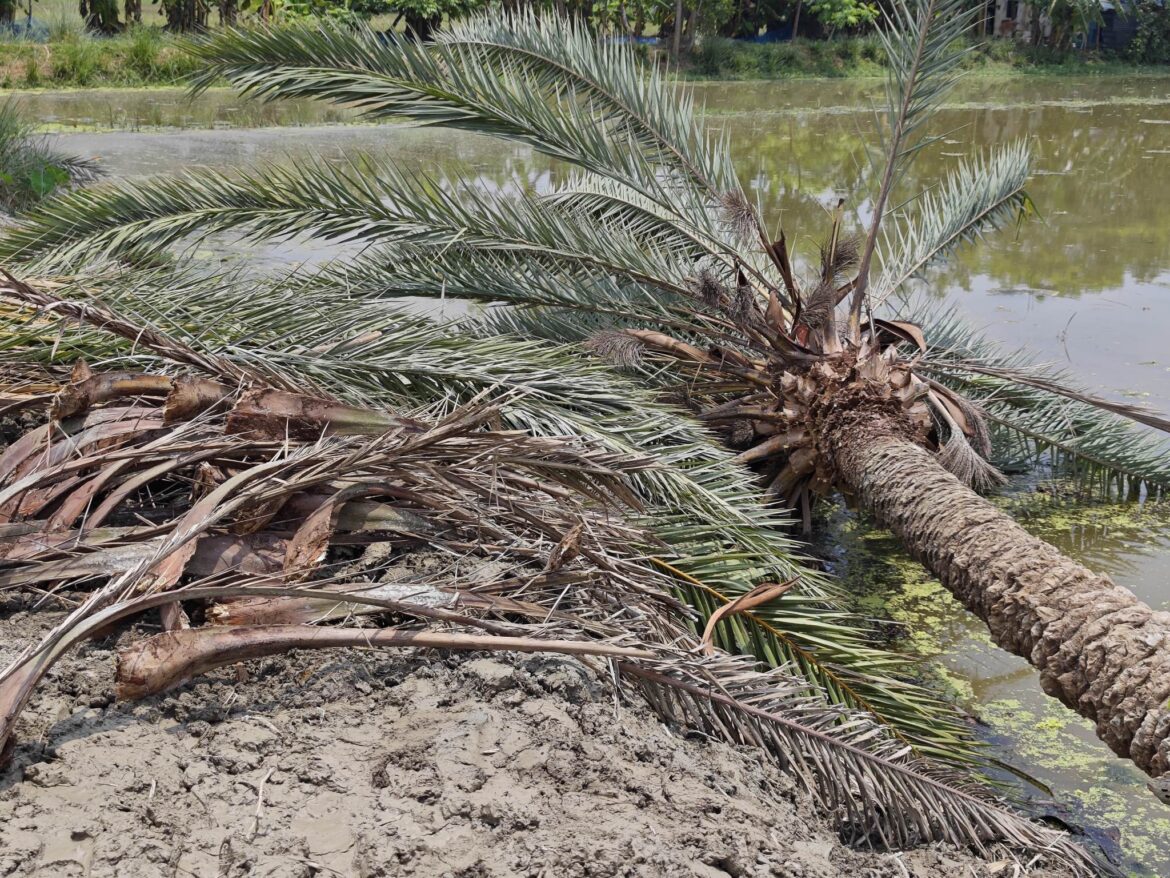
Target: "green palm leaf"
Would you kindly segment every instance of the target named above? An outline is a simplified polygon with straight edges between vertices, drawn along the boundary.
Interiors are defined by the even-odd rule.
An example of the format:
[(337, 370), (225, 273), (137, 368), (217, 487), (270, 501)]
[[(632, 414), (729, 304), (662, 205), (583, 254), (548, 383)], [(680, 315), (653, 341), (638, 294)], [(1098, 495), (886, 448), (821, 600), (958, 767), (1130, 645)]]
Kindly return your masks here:
[(1008, 352), (966, 325), (953, 309), (930, 303), (912, 303), (905, 310), (921, 323), (932, 345), (919, 365), (925, 372), (960, 392), (977, 404), (992, 426), (998, 456), (1017, 465), (1049, 464), (1057, 474), (1074, 474), (1086, 488), (1100, 488), (1120, 496), (1137, 495), (1144, 488), (1160, 493), (1170, 489), (1170, 443), (1161, 435), (1134, 425), (1135, 420), (1167, 424), (1165, 417), (1138, 407), (1101, 400), (1077, 387), (1075, 379), (1061, 371), (1035, 365), (1025, 352)]
[[(693, 100), (687, 94), (675, 94), (658, 79), (645, 80), (639, 65), (621, 48), (600, 46), (587, 29), (575, 23), (546, 21), (525, 13), (514, 18), (489, 14), (468, 21), (434, 43), (423, 45), (394, 34), (376, 34), (363, 26), (308, 24), (279, 29), (224, 32), (193, 44), (190, 50), (206, 64), (195, 85), (200, 88), (224, 77), (242, 91), (268, 99), (308, 96), (355, 108), (363, 117), (405, 119), (421, 125), (453, 127), (517, 140), (555, 158), (652, 194), (667, 209), (682, 210), (740, 190), (723, 142), (708, 138), (694, 122)], [(566, 88), (566, 70), (573, 79)]]
[(880, 306), (912, 280), (918, 278), (962, 244), (968, 243), (1001, 226), (1014, 216), (1021, 217), (1032, 206), (1024, 188), (1030, 173), (1030, 154), (1024, 141), (994, 148), (988, 156), (962, 162), (935, 189), (924, 192), (916, 201), (913, 214), (902, 211), (897, 223), (883, 227), (882, 271), (873, 288), (872, 296), (875, 308)]
[(309, 386), (351, 402), (440, 415), (488, 391), (512, 393), (500, 408), (506, 425), (544, 436), (582, 435), (621, 453), (651, 455), (658, 465), (630, 478), (646, 509), (646, 524), (662, 544), (661, 565), (675, 576), (679, 596), (702, 614), (751, 590), (760, 581), (801, 577), (802, 588), (715, 631), (718, 645), (752, 652), (775, 666), (791, 663), (836, 703), (867, 709), (923, 754), (962, 759), (977, 758), (968, 733), (949, 708), (909, 680), (911, 668), (904, 659), (871, 646), (868, 625), (837, 606), (830, 582), (808, 565), (800, 545), (787, 535), (787, 513), (762, 504), (752, 474), (730, 462), (732, 456), (683, 413), (657, 401), (649, 390), (623, 380), (573, 347), (526, 342), (504, 337), (472, 338), (420, 317), (410, 317), (375, 300), (359, 301), (332, 287), (286, 279), (272, 283), (209, 281), (198, 275), (128, 273), (70, 285), (54, 295), (77, 303), (76, 313), (120, 315), (127, 327), (149, 326), (167, 339), (165, 357), (144, 347), (141, 334), (126, 328), (121, 337), (78, 324), (65, 309), (54, 322), (37, 318), (0, 338), (0, 362), (56, 364), (81, 357), (114, 368), (159, 368), (185, 350), (182, 360), (224, 378), (255, 374), (279, 386)]

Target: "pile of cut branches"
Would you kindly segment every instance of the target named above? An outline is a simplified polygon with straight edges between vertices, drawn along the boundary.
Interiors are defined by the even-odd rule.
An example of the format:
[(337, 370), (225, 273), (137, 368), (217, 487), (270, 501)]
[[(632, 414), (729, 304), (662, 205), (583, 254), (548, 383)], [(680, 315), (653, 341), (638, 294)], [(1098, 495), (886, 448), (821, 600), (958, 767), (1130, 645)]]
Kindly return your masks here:
[[(50, 402), (46, 421), (27, 428), (0, 456), (0, 587), (30, 592), (68, 608), (62, 621), (0, 673), (0, 742), (11, 749), (15, 725), (37, 684), (62, 654), (87, 639), (126, 627), (138, 633), (122, 640), (116, 673), (119, 698), (147, 697), (217, 666), (295, 649), (349, 646), (559, 652), (608, 663), (619, 688), (642, 694), (665, 720), (732, 743), (754, 745), (799, 777), (846, 837), (858, 843), (895, 848), (939, 840), (982, 849), (998, 841), (1041, 854), (1084, 875), (1097, 870), (1088, 855), (1066, 837), (1017, 815), (964, 774), (926, 759), (869, 714), (831, 703), (791, 666), (766, 669), (749, 657), (729, 655), (695, 633), (693, 611), (674, 596), (669, 564), (653, 563), (664, 546), (636, 522), (641, 509), (628, 480), (659, 465), (650, 457), (611, 450), (576, 437), (542, 437), (498, 428), (499, 405), (481, 397), (437, 419), (348, 404), (290, 380), (243, 374), (228, 360), (196, 352), (92, 302), (78, 317), (94, 328), (132, 339), (168, 366), (153, 372), (96, 372), (79, 362), (50, 401), (43, 392), (26, 394), (28, 405)], [(6, 293), (28, 305), (66, 304), (9, 276)], [(404, 561), (422, 552), (436, 560), (413, 571)], [(783, 593), (781, 584), (763, 585), (754, 601)], [(6, 393), (9, 414), (22, 402), (15, 384)], [(728, 617), (753, 603), (747, 599), (721, 614)]]

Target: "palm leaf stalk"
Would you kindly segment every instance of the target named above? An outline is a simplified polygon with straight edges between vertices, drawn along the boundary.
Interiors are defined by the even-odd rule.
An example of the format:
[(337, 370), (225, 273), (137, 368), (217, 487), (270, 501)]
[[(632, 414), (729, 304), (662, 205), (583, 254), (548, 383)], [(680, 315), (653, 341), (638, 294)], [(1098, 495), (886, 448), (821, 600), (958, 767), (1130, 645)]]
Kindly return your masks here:
[[(1015, 815), (961, 776), (924, 759), (864, 712), (833, 706), (793, 667), (762, 670), (755, 661), (700, 647), (688, 607), (673, 597), (674, 580), (647, 557), (661, 548), (657, 537), (637, 524), (639, 502), (628, 490), (628, 478), (659, 466), (652, 456), (621, 454), (575, 438), (548, 438), (488, 429), (503, 410), (480, 399), (435, 422), (273, 385), (223, 358), (191, 351), (157, 327), (136, 326), (125, 314), (91, 307), (92, 322), (115, 334), (132, 332), (169, 367), (160, 371), (101, 373), (79, 364), (54, 400), (50, 421), (12, 444), (1, 458), (0, 515), (7, 520), (0, 587), (42, 588), (75, 605), (60, 624), (0, 672), (0, 746), (8, 742), (20, 712), (57, 658), (94, 633), (159, 607), (166, 631), (121, 647), (117, 675), (119, 698), (143, 698), (214, 667), (291, 649), (355, 646), (558, 652), (612, 661), (618, 677), (667, 719), (731, 743), (756, 745), (798, 777), (845, 833), (858, 842), (894, 847), (941, 840), (982, 850), (1001, 842), (1088, 876), (1097, 864), (1063, 835)], [(428, 572), (385, 577), (421, 546), (443, 559)], [(394, 556), (354, 564), (338, 553), (357, 546), (390, 547)], [(78, 314), (60, 298), (9, 279), (25, 298)], [(186, 611), (199, 606), (206, 623), (194, 626)], [(385, 627), (353, 627), (355, 619), (380, 622)]]
[[(219, 34), (197, 44), (206, 79), (223, 76), (245, 92), (268, 98), (305, 96), (355, 107), (366, 116), (456, 127), (523, 142), (578, 169), (551, 195), (478, 192), (464, 180), (432, 180), (388, 169), (291, 172), (264, 167), (239, 180), (208, 173), (188, 176), (180, 184), (116, 185), (65, 198), (32, 216), (0, 246), (7, 256), (74, 262), (83, 255), (120, 256), (228, 229), (259, 236), (299, 234), (354, 237), (371, 246), (365, 257), (335, 267), (312, 282), (363, 301), (425, 296), (460, 298), (492, 305), (463, 323), (486, 336), (502, 327), (579, 341), (633, 369), (653, 388), (689, 405), (763, 480), (765, 496), (809, 515), (812, 497), (844, 490), (892, 526), (917, 556), (990, 625), (994, 638), (1038, 664), (1045, 687), (1097, 723), (1104, 740), (1153, 774), (1170, 769), (1169, 723), (1161, 694), (1170, 689), (1153, 644), (1170, 631), (1166, 620), (1107, 581), (1042, 548), (971, 489), (1003, 480), (991, 463), (991, 433), (980, 407), (922, 353), (931, 347), (921, 328), (888, 309), (888, 299), (960, 245), (1026, 211), (1027, 150), (1004, 146), (954, 172), (931, 196), (885, 208), (906, 164), (928, 140), (924, 127), (955, 74), (949, 36), (965, 13), (959, 0), (901, 0), (884, 39), (891, 58), (879, 207), (861, 241), (850, 236), (843, 204), (835, 213), (814, 272), (798, 278), (784, 235), (773, 241), (734, 177), (725, 139), (703, 133), (690, 98), (647, 75), (618, 47), (601, 45), (578, 23), (494, 14), (473, 18), (428, 45), (330, 25)], [(1079, 431), (1118, 431), (1134, 413), (1081, 401), (1090, 414), (1074, 422), (1002, 417), (997, 423), (1030, 448), (1094, 449), (1090, 460), (1144, 490), (1170, 485), (1170, 458), (1146, 446), (1112, 450), (1078, 439)], [(1035, 410), (1070, 399), (1058, 384), (997, 378), (1025, 390), (1019, 406)], [(1052, 605), (1053, 577), (1076, 592), (1076, 613)], [(977, 546), (962, 542), (972, 520), (991, 536)], [(1045, 557), (1044, 565), (1005, 566), (1004, 558)]]

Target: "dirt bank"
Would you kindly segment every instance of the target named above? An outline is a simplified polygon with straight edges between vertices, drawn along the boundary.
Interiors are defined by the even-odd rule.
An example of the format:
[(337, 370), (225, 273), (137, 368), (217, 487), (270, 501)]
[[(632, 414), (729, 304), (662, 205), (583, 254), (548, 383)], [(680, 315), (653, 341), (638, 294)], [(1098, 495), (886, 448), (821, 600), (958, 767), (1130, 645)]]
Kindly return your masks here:
[[(880, 878), (1022, 875), (956, 851), (925, 850), (894, 856), (856, 852), (842, 846), (785, 775), (757, 761), (756, 752), (684, 737), (667, 729), (638, 703), (617, 703), (595, 675), (576, 661), (544, 656), (478, 657), (354, 651), (295, 655), (214, 674), (165, 696), (130, 705), (112, 704), (113, 642), (102, 642), (61, 663), (26, 715), (14, 761), (0, 776), (0, 876), (443, 876), (473, 878), (492, 876), (772, 876)], [(0, 664), (50, 620), (9, 607), (0, 622)]]

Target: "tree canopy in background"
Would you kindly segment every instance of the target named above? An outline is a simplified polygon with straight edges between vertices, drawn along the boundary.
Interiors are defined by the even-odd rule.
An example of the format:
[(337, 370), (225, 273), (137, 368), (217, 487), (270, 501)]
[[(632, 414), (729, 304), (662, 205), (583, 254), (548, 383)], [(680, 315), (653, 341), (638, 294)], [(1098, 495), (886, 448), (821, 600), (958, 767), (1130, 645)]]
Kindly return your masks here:
[[(775, 43), (797, 38), (811, 41), (873, 35), (888, 10), (890, 0), (526, 0), (238, 0), (149, 0), (145, 19), (142, 0), (78, 0), (80, 23), (93, 35), (111, 35), (158, 18), (166, 30), (177, 33), (201, 32), (219, 26), (278, 23), (318, 18), (366, 21), (376, 31), (406, 32), (425, 40), (444, 23), (455, 22), (474, 12), (492, 9), (511, 13), (527, 11), (584, 21), (595, 34), (613, 39), (652, 43), (668, 56), (688, 55), (698, 46), (720, 58), (700, 60), (699, 66), (715, 73), (744, 66), (745, 43)], [(973, 0), (965, 0), (972, 17), (972, 39), (1009, 35), (999, 44), (1035, 62), (1046, 64), (1066, 62), (1070, 52), (1107, 48), (1141, 64), (1170, 61), (1170, 11), (1158, 0), (1123, 0), (1107, 8), (1098, 0), (1021, 0), (1010, 33), (992, 34), (1000, 19)], [(39, 5), (51, 0), (0, 0), (0, 30), (27, 37), (54, 29), (36, 20)], [(1121, 23), (1127, 45), (1101, 38), (1111, 23)], [(859, 51), (869, 59), (865, 40)]]

